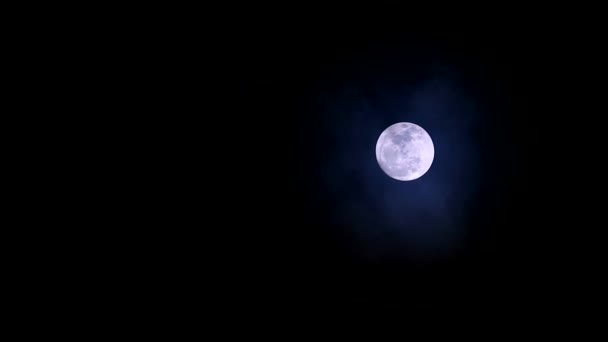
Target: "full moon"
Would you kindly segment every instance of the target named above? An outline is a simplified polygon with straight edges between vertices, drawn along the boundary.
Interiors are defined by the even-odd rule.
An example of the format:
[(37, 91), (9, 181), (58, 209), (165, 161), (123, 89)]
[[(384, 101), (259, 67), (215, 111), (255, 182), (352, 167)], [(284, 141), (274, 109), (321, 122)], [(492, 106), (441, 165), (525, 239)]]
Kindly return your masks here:
[(434, 158), (434, 146), (430, 135), (421, 127), (415, 124), (406, 122), (402, 122), (391, 125), (382, 132), (378, 139), (376, 146), (376, 158), (381, 169), (390, 177), (402, 181), (409, 181), (417, 179), (424, 175), (430, 168)]

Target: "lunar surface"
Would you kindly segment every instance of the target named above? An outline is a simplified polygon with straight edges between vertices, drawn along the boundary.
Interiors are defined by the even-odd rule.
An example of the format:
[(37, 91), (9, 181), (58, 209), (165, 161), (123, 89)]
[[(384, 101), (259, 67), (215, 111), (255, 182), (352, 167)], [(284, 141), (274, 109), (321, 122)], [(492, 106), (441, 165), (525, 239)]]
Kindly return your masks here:
[(383, 131), (378, 140), (376, 146), (376, 156), (379, 166), (388, 176), (401, 181), (409, 181), (417, 179), (424, 175), (430, 168), (434, 158), (434, 146), (430, 135), (422, 128), (415, 124), (406, 122), (402, 122), (391, 125)]

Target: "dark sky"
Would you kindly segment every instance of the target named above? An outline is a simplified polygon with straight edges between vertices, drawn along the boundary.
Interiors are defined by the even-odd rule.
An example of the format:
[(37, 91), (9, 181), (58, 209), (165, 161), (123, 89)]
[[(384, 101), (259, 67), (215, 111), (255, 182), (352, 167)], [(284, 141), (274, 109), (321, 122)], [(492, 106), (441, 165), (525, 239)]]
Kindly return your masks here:
[[(584, 92), (582, 80), (589, 71), (586, 46), (579, 36), (569, 36), (561, 31), (513, 29), (411, 31), (394, 27), (373, 27), (352, 23), (343, 25), (296, 25), (259, 27), (255, 25), (202, 43), (207, 58), (188, 81), (214, 89), (193, 88), (187, 96), (202, 92), (212, 100), (185, 109), (199, 108), (182, 125), (184, 144), (201, 156), (188, 163), (189, 169), (207, 174), (193, 184), (188, 196), (196, 199), (188, 209), (200, 208), (202, 231), (192, 227), (184, 235), (187, 257), (217, 261), (216, 266), (259, 277), (264, 274), (293, 276), (322, 283), (325, 279), (376, 280), (403, 284), (423, 278), (449, 280), (481, 276), (492, 278), (536, 276), (544, 272), (575, 268), (572, 256), (586, 249), (587, 237), (595, 228), (579, 216), (581, 183), (571, 179), (585, 176), (577, 164), (584, 162), (586, 152), (577, 144), (592, 138), (573, 128), (572, 121), (583, 120), (577, 127), (589, 125)], [(398, 182), (385, 176), (375, 162), (375, 141), (384, 128), (399, 121), (412, 121), (429, 131), (435, 143), (435, 159), (430, 171), (416, 182)], [(193, 240), (204, 241), (201, 248)]]

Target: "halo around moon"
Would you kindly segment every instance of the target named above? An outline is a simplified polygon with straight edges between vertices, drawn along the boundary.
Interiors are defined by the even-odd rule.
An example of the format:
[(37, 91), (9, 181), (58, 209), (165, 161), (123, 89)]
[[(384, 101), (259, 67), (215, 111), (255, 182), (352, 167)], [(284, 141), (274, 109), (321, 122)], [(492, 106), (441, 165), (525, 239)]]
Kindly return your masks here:
[(406, 122), (401, 122), (392, 125), (385, 129), (379, 137), (376, 146), (376, 158), (381, 169), (390, 177), (402, 181), (409, 181), (417, 179), (424, 175), (431, 167), (434, 157), (434, 146), (430, 135), (421, 127), (415, 124)]

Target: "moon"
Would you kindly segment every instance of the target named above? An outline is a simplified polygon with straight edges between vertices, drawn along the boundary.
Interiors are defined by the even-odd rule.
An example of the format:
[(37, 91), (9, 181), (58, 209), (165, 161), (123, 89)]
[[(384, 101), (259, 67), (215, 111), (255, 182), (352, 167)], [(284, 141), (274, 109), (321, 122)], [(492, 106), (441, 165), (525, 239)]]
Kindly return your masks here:
[(407, 122), (400, 122), (392, 125), (385, 129), (379, 137), (376, 146), (376, 158), (381, 169), (390, 177), (402, 181), (409, 181), (417, 179), (424, 175), (431, 167), (434, 157), (434, 147), (433, 142), (429, 134), (421, 127), (415, 124)]

